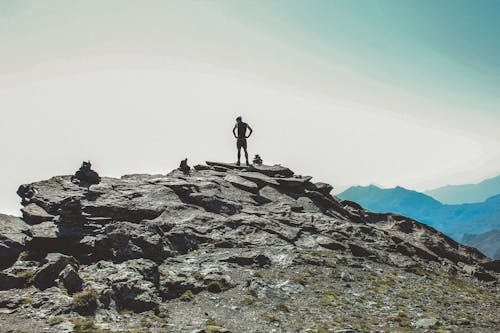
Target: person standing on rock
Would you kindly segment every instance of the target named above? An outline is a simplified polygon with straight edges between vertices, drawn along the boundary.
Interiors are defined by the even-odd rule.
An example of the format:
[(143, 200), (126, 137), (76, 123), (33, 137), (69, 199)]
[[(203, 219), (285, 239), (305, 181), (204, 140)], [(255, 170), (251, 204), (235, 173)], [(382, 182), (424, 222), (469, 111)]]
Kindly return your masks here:
[[(237, 140), (237, 156), (238, 158), (237, 165), (240, 165), (241, 149), (243, 147), (245, 155), (247, 167), (249, 164), (247, 148), (247, 138), (249, 138), (253, 131), (251, 127), (246, 123), (242, 121), (242, 117), (240, 116), (236, 118), (236, 123), (233, 129), (233, 134)], [(248, 128), (249, 132), (248, 137), (246, 134)]]

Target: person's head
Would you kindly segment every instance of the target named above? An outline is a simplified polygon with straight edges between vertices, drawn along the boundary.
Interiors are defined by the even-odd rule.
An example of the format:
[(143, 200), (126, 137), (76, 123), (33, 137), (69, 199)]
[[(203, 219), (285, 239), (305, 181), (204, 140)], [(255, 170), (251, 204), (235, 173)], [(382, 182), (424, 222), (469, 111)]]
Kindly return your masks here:
[(240, 116), (239, 115), (236, 119), (236, 120), (238, 123), (242, 122), (242, 117)]

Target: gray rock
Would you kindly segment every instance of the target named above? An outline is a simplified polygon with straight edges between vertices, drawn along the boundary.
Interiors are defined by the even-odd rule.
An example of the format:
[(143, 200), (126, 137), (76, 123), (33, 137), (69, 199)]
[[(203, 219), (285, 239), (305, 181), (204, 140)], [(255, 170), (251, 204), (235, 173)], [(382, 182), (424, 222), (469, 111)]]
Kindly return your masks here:
[(227, 174), (229, 175), (225, 176), (224, 180), (229, 182), (234, 186), (249, 192), (256, 193), (258, 192), (258, 188), (257, 184), (244, 178), (237, 175), (231, 174)]
[(55, 216), (50, 214), (42, 208), (36, 204), (34, 203), (30, 203), (22, 208), (21, 211), (23, 216), (23, 220), (30, 224), (36, 224), (44, 222), (53, 220)]
[(333, 189), (333, 186), (329, 184), (321, 182), (314, 183), (315, 186), (317, 191), (325, 195), (330, 195), (330, 193)]
[(287, 189), (300, 191), (311, 185), (310, 180), (313, 178), (309, 176), (305, 177), (294, 177), (280, 178), (276, 178), (281, 187)]
[(230, 169), (237, 170), (243, 170), (247, 169), (247, 166), (232, 164), (234, 163), (224, 163), (218, 162), (206, 161), (206, 164), (209, 166), (216, 167), (220, 167), (227, 170), (232, 170)]
[(419, 328), (428, 329), (433, 327), (438, 324), (439, 320), (433, 317), (429, 317), (427, 318), (423, 318), (416, 320), (413, 324), (414, 327)]
[(70, 312), (72, 307), (72, 298), (62, 292), (59, 288), (55, 287), (51, 287), (41, 291), (39, 291), (33, 294), (33, 298), (31, 303), (31, 307), (37, 309), (37, 313), (38, 317), (56, 316), (57, 315), (66, 314)]
[(341, 242), (339, 242), (331, 238), (323, 236), (318, 236), (320, 237), (316, 238), (316, 242), (321, 246), (328, 249), (335, 250), (346, 250), (347, 247)]
[(0, 290), (7, 290), (22, 287), (21, 280), (14, 275), (4, 272), (0, 272)]
[(105, 226), (103, 232), (94, 237), (84, 239), (80, 242), (88, 248), (90, 258), (94, 261), (105, 259), (106, 260), (110, 259), (119, 262), (131, 259), (144, 258), (160, 262), (170, 255), (169, 245), (161, 235), (154, 231), (154, 227), (150, 227), (145, 224), (138, 224), (127, 222), (117, 222)]
[(71, 253), (78, 256), (81, 248), (76, 244), (87, 235), (91, 235), (95, 230), (95, 228), (89, 226), (54, 223), (54, 221), (49, 221), (34, 225), (26, 233), (31, 237), (26, 241), (26, 246), (30, 251), (53, 252)]
[(26, 223), (17, 217), (0, 214), (0, 269), (4, 269), (12, 265), (16, 260), (18, 256), (24, 249), (26, 235), (23, 233), (30, 227)]
[(291, 207), (292, 211), (302, 211), (303, 207), (297, 200), (279, 191), (275, 188), (270, 186), (265, 186), (259, 191), (259, 195), (264, 198), (270, 201), (270, 202), (282, 204)]
[(250, 171), (253, 171), (261, 173), (270, 177), (291, 177), (295, 174), (289, 168), (278, 165), (268, 166), (270, 165), (254, 165), (249, 168)]
[(34, 277), (34, 285), (38, 288), (43, 290), (55, 285), (61, 271), (66, 268), (67, 265), (72, 265), (76, 270), (78, 267), (78, 263), (73, 257), (65, 255), (58, 253), (50, 253), (45, 257), (46, 262), (36, 273)]
[(67, 291), (72, 294), (78, 291), (82, 291), (83, 280), (82, 280), (74, 266), (70, 264), (69, 264), (60, 272), (59, 276), (59, 279), (63, 284)]
[(274, 178), (268, 176), (257, 172), (242, 172), (238, 175), (243, 178), (253, 182), (257, 184), (259, 187), (263, 187), (267, 185), (275, 186), (279, 186), (279, 185), (278, 181)]
[(158, 294), (155, 285), (150, 281), (144, 279), (142, 275), (132, 270), (122, 270), (108, 277), (109, 280), (117, 299), (118, 306), (123, 309), (129, 309), (137, 312), (141, 312), (157, 308), (161, 302), (161, 299)]

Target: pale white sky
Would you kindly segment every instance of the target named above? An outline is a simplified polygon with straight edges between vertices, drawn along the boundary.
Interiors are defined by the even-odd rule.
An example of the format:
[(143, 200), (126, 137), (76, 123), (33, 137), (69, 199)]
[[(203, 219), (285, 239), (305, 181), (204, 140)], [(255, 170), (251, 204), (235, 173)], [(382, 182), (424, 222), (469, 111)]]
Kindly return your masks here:
[[(235, 143), (231, 133), (235, 116), (242, 115), (255, 131), (249, 142), (249, 154), (259, 153), (267, 163), (281, 163), (300, 173), (314, 176), (316, 181), (326, 181), (339, 188), (357, 184), (399, 185), (419, 190), (455, 183), (475, 182), (500, 173), (498, 99), (470, 96), (437, 86), (426, 91), (374, 76), (340, 57), (328, 59), (315, 55), (269, 31), (252, 25), (230, 11), (208, 2), (147, 2), (148, 6), (130, 2), (67, 2), (7, 2), (10, 8), (0, 15), (0, 36), (4, 42), (0, 54), (0, 142), (3, 157), (0, 178), (0, 212), (18, 214), (19, 202), (15, 192), (20, 184), (74, 172), (83, 160), (91, 160), (101, 176), (119, 176), (126, 173), (165, 173), (178, 166), (180, 160), (187, 156), (191, 165), (208, 160), (235, 161)], [(449, 61), (443, 56), (436, 56), (433, 61)], [(429, 84), (440, 83), (435, 77)]]

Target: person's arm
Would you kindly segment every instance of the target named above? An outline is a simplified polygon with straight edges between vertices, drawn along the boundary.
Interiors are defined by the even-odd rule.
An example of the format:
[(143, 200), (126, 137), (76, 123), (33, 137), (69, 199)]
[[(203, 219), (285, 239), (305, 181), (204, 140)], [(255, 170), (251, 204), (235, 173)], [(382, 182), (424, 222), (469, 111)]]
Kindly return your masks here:
[(232, 132), (233, 132), (234, 137), (237, 138), (238, 138), (235, 131), (236, 131), (237, 127), (237, 125), (235, 125)]
[(251, 136), (251, 135), (253, 131), (251, 127), (248, 125), (248, 128), (250, 132), (249, 132), (248, 136), (245, 137), (248, 138)]

